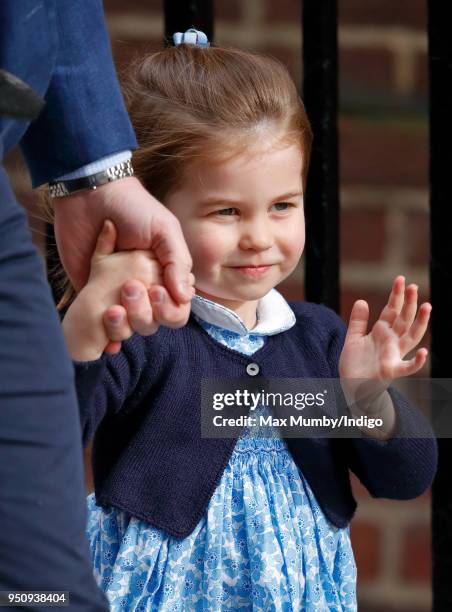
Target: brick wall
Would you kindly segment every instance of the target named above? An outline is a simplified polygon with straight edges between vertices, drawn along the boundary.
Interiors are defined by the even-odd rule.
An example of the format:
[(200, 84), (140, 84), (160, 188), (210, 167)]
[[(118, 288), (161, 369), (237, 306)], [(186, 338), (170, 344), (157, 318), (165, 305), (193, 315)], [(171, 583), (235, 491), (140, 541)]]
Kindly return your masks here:
[[(393, 278), (400, 273), (419, 285), (421, 302), (428, 299), (428, 168), (426, 36), (426, 9), (424, 0), (341, 0), (339, 25), (341, 104), (340, 126), (341, 146), (341, 314), (347, 320), (354, 300), (364, 298), (369, 302), (372, 322), (376, 319), (385, 302)], [(427, 611), (431, 605), (430, 584), (429, 493), (417, 500), (405, 502), (372, 499), (357, 481), (353, 484), (360, 505), (351, 531), (358, 564), (360, 611), (385, 611)], [(297, 84), (301, 83), (301, 4), (293, 0), (216, 0), (215, 43), (250, 48), (270, 53), (287, 64)], [(124, 69), (133, 55), (160, 47), (163, 33), (162, 2), (157, 0), (104, 0), (115, 59), (119, 68)], [(18, 160), (13, 155), (11, 162), (17, 190), (32, 212), (38, 243), (41, 227)], [(301, 266), (283, 286), (284, 295), (291, 298), (303, 298), (303, 270)], [(428, 375), (428, 366), (422, 374)]]

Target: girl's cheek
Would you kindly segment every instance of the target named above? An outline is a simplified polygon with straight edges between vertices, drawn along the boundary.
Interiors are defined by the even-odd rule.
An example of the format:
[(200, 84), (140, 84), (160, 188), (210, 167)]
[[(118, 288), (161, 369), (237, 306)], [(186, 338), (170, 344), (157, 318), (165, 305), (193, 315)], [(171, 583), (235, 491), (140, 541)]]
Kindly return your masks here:
[(192, 236), (190, 252), (193, 258), (198, 260), (198, 264), (202, 266), (224, 260), (224, 257), (234, 248), (229, 243), (226, 228), (213, 231), (212, 228), (208, 229), (198, 228), (198, 231)]
[[(292, 252), (293, 251), (295, 255), (295, 253), (303, 251), (305, 243), (305, 227), (304, 223), (293, 223), (288, 230), (288, 235), (286, 233), (286, 243)], [(288, 241), (287, 238), (289, 234), (290, 238)]]
[(206, 262), (210, 262), (216, 259), (218, 251), (215, 247), (215, 242), (212, 240), (204, 240), (201, 236), (197, 246), (197, 253), (200, 260)]
[(300, 257), (303, 252), (305, 244), (305, 236), (303, 235), (298, 235), (294, 240), (292, 244), (292, 249), (291, 249), (293, 257)]
[(221, 260), (221, 252), (218, 244), (211, 240), (205, 240), (201, 235), (199, 240), (194, 241), (192, 249), (189, 247), (193, 262), (193, 267), (192, 271), (197, 279), (201, 279), (202, 277), (209, 276), (213, 269)]

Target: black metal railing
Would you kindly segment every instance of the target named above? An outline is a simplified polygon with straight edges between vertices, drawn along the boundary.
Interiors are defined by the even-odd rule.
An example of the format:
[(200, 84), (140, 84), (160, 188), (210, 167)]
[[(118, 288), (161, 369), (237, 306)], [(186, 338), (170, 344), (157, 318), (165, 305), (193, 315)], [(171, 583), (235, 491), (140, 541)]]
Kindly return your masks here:
[[(428, 0), (428, 13), (430, 100), (429, 110), (430, 132), (430, 228), (431, 248), (430, 271), (430, 293), (432, 306), (431, 333), (431, 378), (450, 378), (452, 374), (452, 359), (450, 353), (450, 346), (452, 338), (452, 243), (450, 235), (452, 224), (452, 203), (449, 193), (451, 182), (452, 156), (452, 42), (450, 34), (449, 3)], [(450, 439), (439, 439), (439, 467), (432, 490), (432, 549), (433, 571), (433, 611), (440, 612), (452, 610), (452, 593), (450, 586), (452, 571), (452, 482), (449, 471), (452, 464), (452, 447)]]
[(337, 126), (338, 106), (337, 0), (326, 0), (320, 4), (317, 0), (304, 0), (302, 16), (303, 46), (303, 98), (314, 135), (313, 147), (305, 200), (306, 234), (305, 261), (305, 296), (306, 300), (327, 305), (339, 313), (340, 309), (339, 274), (339, 207), (338, 130)]
[(209, 41), (213, 41), (214, 35), (213, 0), (165, 0), (164, 5), (165, 31), (165, 44), (171, 44), (172, 36), (177, 31), (183, 32), (192, 27), (202, 31), (207, 35)]

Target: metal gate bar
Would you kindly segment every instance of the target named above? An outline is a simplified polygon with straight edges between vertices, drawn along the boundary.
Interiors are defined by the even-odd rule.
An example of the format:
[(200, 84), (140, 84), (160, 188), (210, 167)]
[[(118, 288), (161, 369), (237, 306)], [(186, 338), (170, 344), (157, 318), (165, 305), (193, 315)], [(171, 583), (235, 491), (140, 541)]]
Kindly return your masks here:
[(167, 44), (171, 44), (173, 34), (178, 31), (183, 32), (192, 27), (202, 31), (207, 35), (209, 41), (213, 41), (213, 0), (165, 0), (164, 5), (165, 33), (165, 40)]
[[(452, 220), (451, 181), (452, 159), (452, 42), (450, 33), (449, 4), (435, 0), (428, 0), (428, 14), (430, 97), (429, 119), (430, 123), (430, 230), (431, 246), (430, 275), (430, 294), (433, 307), (431, 323), (432, 340), (431, 347), (431, 378), (452, 378), (451, 342), (452, 338), (452, 243), (451, 238)], [(450, 587), (452, 572), (452, 481), (451, 477), (452, 453), (451, 440), (439, 438), (439, 467), (432, 490), (432, 546), (433, 568), (433, 609), (437, 612), (452, 610), (452, 592)]]
[(318, 303), (323, 303), (338, 312), (340, 307), (339, 280), (339, 234), (338, 139), (337, 116), (338, 112), (337, 9), (337, 0), (304, 0), (302, 15), (303, 43), (303, 95), (306, 108), (314, 133), (314, 140), (305, 203), (307, 241), (305, 249), (305, 299)]

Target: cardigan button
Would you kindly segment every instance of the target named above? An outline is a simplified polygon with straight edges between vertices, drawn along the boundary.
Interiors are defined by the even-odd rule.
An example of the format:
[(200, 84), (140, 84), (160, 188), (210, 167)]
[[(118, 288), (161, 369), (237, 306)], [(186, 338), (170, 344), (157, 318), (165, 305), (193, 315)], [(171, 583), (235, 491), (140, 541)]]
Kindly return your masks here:
[(246, 370), (247, 374), (251, 376), (255, 376), (259, 373), (260, 369), (257, 363), (251, 363), (247, 365)]

